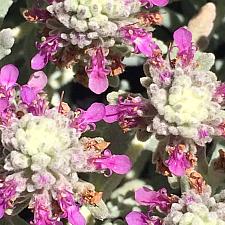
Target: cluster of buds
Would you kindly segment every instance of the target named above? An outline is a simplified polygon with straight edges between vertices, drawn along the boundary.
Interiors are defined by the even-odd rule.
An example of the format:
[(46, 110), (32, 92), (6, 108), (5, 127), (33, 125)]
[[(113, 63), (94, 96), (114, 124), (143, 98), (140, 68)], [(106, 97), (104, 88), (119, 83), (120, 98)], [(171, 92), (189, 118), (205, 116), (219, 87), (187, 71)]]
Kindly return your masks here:
[(96, 192), (93, 184), (84, 181), (79, 177), (79, 173), (102, 173), (109, 177), (112, 173), (125, 174), (131, 169), (131, 160), (125, 155), (115, 155), (108, 149), (109, 143), (100, 137), (94, 138), (87, 138), (83, 136), (86, 131), (95, 129), (95, 123), (103, 119), (105, 115), (105, 106), (100, 103), (93, 103), (86, 111), (81, 109), (71, 110), (67, 104), (61, 102), (59, 106), (54, 108), (50, 108), (43, 89), (47, 82), (47, 78), (45, 74), (40, 71), (33, 74), (27, 84), (21, 86), (16, 83), (19, 73), (18, 69), (12, 65), (5, 65), (0, 72), (0, 86), (1, 94), (0, 98), (1, 106), (0, 112), (1, 122), (1, 150), (0, 193), (1, 197), (0, 208), (0, 219), (6, 214), (11, 216), (20, 211), (20, 207), (28, 206), (34, 213), (34, 218), (31, 224), (38, 225), (42, 224), (57, 225), (62, 225), (61, 219), (67, 219), (72, 225), (84, 225), (86, 222), (79, 210), (82, 205), (89, 205), (96, 206), (102, 202), (102, 192)]
[(44, 25), (42, 42), (37, 44), (38, 53), (32, 58), (31, 65), (33, 69), (38, 70), (43, 69), (50, 60), (60, 67), (67, 67), (72, 65), (76, 65), (77, 71), (77, 76), (83, 76), (87, 74), (89, 80), (88, 85), (93, 92), (99, 94), (105, 91), (108, 87), (107, 75), (119, 75), (123, 70), (124, 66), (122, 63), (123, 58), (132, 53), (143, 54), (147, 57), (153, 57), (155, 51), (157, 47), (152, 39), (150, 31), (153, 25), (160, 25), (162, 18), (159, 13), (151, 13), (146, 10), (150, 7), (157, 6), (164, 6), (168, 4), (168, 0), (74, 0), (48, 0), (41, 4), (25, 11), (24, 15), (27, 20), (31, 22), (38, 22)]
[[(146, 77), (141, 78), (141, 84), (147, 89), (148, 99), (138, 96), (138, 103), (131, 105), (125, 110), (120, 112), (120, 116), (111, 121), (110, 120), (115, 114), (115, 108), (121, 108), (121, 102), (118, 98), (117, 104), (107, 106), (107, 111), (105, 121), (112, 122), (118, 121), (120, 123), (125, 120), (124, 117), (132, 121), (130, 128), (134, 128), (133, 123), (138, 131), (138, 137), (146, 140), (150, 135), (155, 134), (165, 145), (163, 151), (158, 158), (164, 165), (168, 167), (171, 173), (177, 176), (183, 176), (186, 170), (194, 166), (194, 159), (196, 153), (216, 136), (224, 136), (224, 124), (225, 114), (223, 109), (224, 103), (224, 84), (218, 81), (216, 75), (210, 71), (214, 61), (214, 54), (206, 53), (200, 53), (192, 42), (192, 34), (184, 26), (174, 32), (174, 45), (169, 51), (165, 60), (161, 54), (155, 55), (156, 57), (148, 61), (144, 66)], [(164, 153), (168, 153), (169, 157), (167, 161)], [(131, 98), (129, 94), (123, 98)], [(131, 111), (136, 113), (130, 114)]]
[[(225, 214), (223, 208), (225, 205), (225, 198), (224, 191), (218, 194), (211, 197), (211, 190), (208, 185), (204, 192), (200, 194), (195, 192), (195, 190), (191, 190), (184, 192), (180, 198), (176, 196), (169, 196), (164, 188), (158, 191), (153, 191), (145, 187), (137, 190), (135, 193), (135, 199), (139, 204), (144, 206), (148, 206), (148, 213), (146, 214), (139, 212), (135, 211), (131, 212), (126, 216), (126, 220), (129, 225), (142, 225), (146, 224), (159, 225), (192, 225), (196, 224), (213, 225), (225, 225)], [(155, 209), (160, 212), (161, 216), (153, 216), (154, 211)]]

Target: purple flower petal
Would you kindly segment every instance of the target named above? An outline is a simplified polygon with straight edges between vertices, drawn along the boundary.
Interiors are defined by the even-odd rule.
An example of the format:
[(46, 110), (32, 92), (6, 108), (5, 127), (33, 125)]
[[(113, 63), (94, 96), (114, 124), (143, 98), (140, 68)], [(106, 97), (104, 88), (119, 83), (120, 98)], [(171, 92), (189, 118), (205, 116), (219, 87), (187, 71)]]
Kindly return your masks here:
[(103, 93), (108, 87), (108, 81), (107, 76), (110, 72), (111, 71), (107, 68), (106, 67), (106, 61), (105, 57), (101, 48), (98, 48), (94, 54), (92, 55), (91, 64), (89, 68), (86, 68), (86, 71), (89, 78), (89, 87), (94, 93), (99, 94)]
[(174, 32), (173, 36), (174, 40), (174, 41), (177, 46), (178, 47), (180, 52), (184, 51), (188, 51), (189, 49), (190, 47), (191, 49), (192, 43), (192, 33), (185, 28), (183, 27), (182, 27), (178, 29)]
[(32, 102), (36, 97), (37, 92), (32, 88), (27, 85), (23, 85), (21, 88), (21, 92), (20, 93), (23, 103), (29, 104), (28, 105), (32, 103)]
[(168, 160), (166, 160), (166, 163), (171, 173), (175, 175), (176, 176), (184, 176), (187, 169), (191, 167), (191, 163), (188, 160), (185, 154), (186, 153), (181, 152), (177, 149), (175, 149), (170, 155)]
[(2, 219), (5, 213), (5, 209), (3, 204), (0, 204), (0, 219)]
[(85, 225), (86, 223), (85, 219), (81, 213), (79, 211), (79, 207), (75, 205), (74, 205), (72, 206), (71, 206), (67, 208), (68, 218), (68, 222), (73, 225)]
[(1, 113), (7, 108), (9, 103), (7, 98), (0, 98), (0, 113)]
[(140, 212), (132, 211), (134, 212), (130, 212), (125, 218), (125, 219), (128, 224), (129, 225), (147, 225), (149, 224), (147, 216)]
[(131, 168), (132, 164), (128, 156), (124, 155), (113, 155), (113, 156), (109, 158), (104, 160), (104, 166), (109, 169), (118, 174), (125, 174), (129, 172)]
[(19, 71), (18, 70), (14, 65), (10, 64), (9, 64), (7, 65), (6, 65), (1, 68), (0, 75), (0, 83), (1, 85), (6, 87), (6, 89), (10, 88), (11, 87), (15, 84), (17, 80), (19, 75)]
[(107, 74), (109, 73), (100, 73), (96, 72), (94, 75), (95, 70), (93, 73), (89, 73), (89, 82), (88, 86), (90, 89), (92, 91), (97, 94), (100, 94), (107, 90), (109, 83), (108, 84)]
[(107, 105), (105, 108), (105, 118), (104, 116), (103, 120), (108, 123), (112, 123), (118, 121), (119, 117), (118, 116), (118, 106), (116, 105)]
[(47, 54), (45, 54), (40, 51), (39, 53), (38, 53), (32, 58), (31, 63), (31, 68), (35, 70), (40, 70), (44, 68), (47, 64), (49, 60)]
[(85, 121), (90, 123), (97, 122), (103, 119), (105, 115), (105, 108), (104, 104), (100, 103), (93, 103), (87, 110), (84, 115), (84, 117)]
[(159, 201), (158, 200), (158, 192), (151, 190), (145, 187), (138, 189), (135, 193), (135, 199), (139, 204), (147, 206), (151, 204), (153, 202)]
[(166, 189), (163, 188), (158, 191), (154, 191), (149, 189), (145, 187), (138, 189), (135, 193), (135, 199), (138, 203), (142, 205), (149, 206), (151, 210), (158, 206), (161, 211), (166, 212), (169, 210), (171, 204), (170, 201), (169, 197), (168, 197)]
[(43, 71), (40, 71), (33, 73), (29, 81), (28, 82), (28, 86), (33, 88), (38, 92), (39, 92), (44, 89), (44, 88), (47, 84), (48, 80), (46, 75)]
[(162, 7), (166, 6), (169, 2), (169, 0), (149, 0), (153, 3), (151, 4)]

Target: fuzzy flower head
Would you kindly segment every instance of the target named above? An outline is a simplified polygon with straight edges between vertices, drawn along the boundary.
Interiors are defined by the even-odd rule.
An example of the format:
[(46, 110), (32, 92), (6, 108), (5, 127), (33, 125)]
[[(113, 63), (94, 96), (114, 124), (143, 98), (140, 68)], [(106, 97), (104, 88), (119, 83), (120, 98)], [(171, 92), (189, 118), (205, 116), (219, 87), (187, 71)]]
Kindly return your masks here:
[[(164, 6), (169, 2), (165, 1), (122, 0), (64, 0), (60, 1), (48, 1), (48, 4), (44, 4), (38, 9), (34, 8), (25, 11), (24, 15), (27, 20), (43, 23), (48, 33), (45, 32), (44, 37), (41, 43), (37, 44), (38, 53), (32, 58), (31, 63), (32, 68), (36, 70), (43, 69), (50, 60), (60, 67), (70, 66), (75, 64), (79, 72), (77, 76), (82, 80), (79, 76), (87, 75), (89, 79), (89, 88), (94, 92), (99, 94), (105, 91), (108, 86), (108, 75), (117, 75), (124, 70), (117, 70), (124, 67), (122, 61), (124, 57), (133, 53), (143, 54), (147, 57), (152, 57), (155, 45), (149, 32), (151, 26), (155, 24), (159, 24), (156, 19), (158, 14), (152, 13), (144, 13), (147, 19), (141, 20), (139, 16), (143, 16), (142, 12), (147, 4), (160, 6)], [(104, 49), (104, 58), (101, 50)], [(88, 53), (93, 51), (93, 55)]]
[[(85, 225), (86, 223), (84, 218), (80, 212), (80, 208), (83, 204), (101, 207), (105, 206), (101, 199), (102, 193), (95, 191), (94, 185), (84, 181), (79, 178), (79, 173), (102, 173), (108, 176), (113, 173), (122, 174), (126, 174), (131, 168), (131, 160), (125, 155), (115, 155), (108, 149), (109, 143), (105, 142), (103, 138), (87, 138), (82, 135), (87, 131), (96, 129), (95, 123), (104, 118), (105, 114), (105, 108), (103, 104), (98, 103), (94, 103), (86, 110), (79, 109), (72, 111), (62, 103), (57, 107), (50, 109), (44, 104), (45, 100), (41, 97), (44, 94), (43, 89), (47, 82), (46, 75), (40, 71), (33, 74), (27, 84), (21, 86), (17, 85), (18, 90), (13, 88), (14, 82), (10, 73), (4, 81), (4, 87), (7, 92), (10, 88), (10, 94), (13, 90), (16, 94), (10, 96), (9, 101), (10, 107), (5, 108), (4, 113), (10, 113), (11, 117), (7, 124), (1, 127), (1, 171), (0, 192), (1, 197), (0, 208), (0, 217), (2, 218), (5, 214), (10, 215), (15, 211), (19, 209), (21, 203), (27, 204), (34, 212), (34, 218), (31, 224), (38, 225), (62, 225), (61, 219), (67, 219), (70, 224), (75, 225)], [(102, 219), (108, 215), (102, 215)], [(10, 69), (15, 67), (9, 66)]]
[[(170, 55), (173, 52), (169, 52), (169, 57), (164, 60), (162, 56), (158, 55), (159, 61), (149, 60), (144, 67), (146, 77), (141, 78), (141, 84), (146, 88), (149, 99), (147, 100), (141, 97), (142, 107), (138, 114), (139, 119), (143, 123), (137, 123), (136, 127), (141, 133), (155, 134), (161, 136), (171, 136), (171, 138), (181, 137), (181, 139), (190, 140), (198, 145), (203, 146), (212, 140), (213, 136), (220, 136), (224, 134), (224, 122), (225, 116), (223, 108), (224, 100), (224, 85), (218, 81), (216, 76), (210, 69), (214, 62), (214, 56), (211, 54), (197, 52), (192, 42), (192, 35), (187, 29), (183, 27), (174, 32), (175, 44), (175, 48), (178, 50), (174, 59)], [(117, 121), (126, 116), (127, 111), (120, 110), (120, 115)], [(129, 111), (136, 109), (136, 105), (129, 105)], [(114, 105), (109, 105), (106, 109), (114, 109)]]
[(222, 200), (223, 193), (219, 194), (214, 197), (210, 197), (211, 192), (208, 186), (207, 189), (204, 193), (200, 194), (196, 194), (194, 190), (189, 191), (184, 193), (177, 203), (173, 203), (171, 209), (170, 213), (164, 218), (164, 225), (193, 225), (197, 223), (207, 225), (225, 225), (224, 218), (224, 214), (221, 210), (224, 205), (223, 198)]
[[(119, 155), (114, 155), (108, 150), (100, 149), (91, 144), (91, 140), (87, 139), (80, 140), (81, 133), (71, 126), (71, 120), (63, 115), (54, 110), (50, 110), (45, 115), (39, 116), (35, 116), (31, 114), (26, 114), (20, 119), (13, 122), (11, 126), (2, 129), (2, 143), (4, 147), (9, 153), (5, 158), (5, 162), (3, 164), (5, 172), (6, 180), (3, 184), (9, 180), (15, 181), (17, 190), (16, 194), (10, 193), (11, 197), (23, 195), (32, 195), (39, 200), (38, 193), (44, 190), (47, 194), (49, 199), (53, 198), (58, 202), (63, 214), (59, 214), (57, 218), (67, 218), (71, 224), (78, 224), (75, 222), (78, 218), (74, 216), (79, 213), (80, 220), (84, 221), (79, 212), (79, 208), (83, 201), (83, 193), (75, 192), (75, 188), (79, 185), (78, 172), (106, 172), (124, 174), (130, 170), (131, 166), (131, 162), (127, 156)], [(52, 205), (50, 205), (47, 214), (51, 215)], [(39, 208), (34, 200), (33, 206)], [(7, 207), (8, 198), (5, 203)], [(41, 213), (42, 212), (37, 212), (37, 216)], [(99, 140), (100, 143), (105, 140)], [(16, 208), (16, 199), (14, 206)]]

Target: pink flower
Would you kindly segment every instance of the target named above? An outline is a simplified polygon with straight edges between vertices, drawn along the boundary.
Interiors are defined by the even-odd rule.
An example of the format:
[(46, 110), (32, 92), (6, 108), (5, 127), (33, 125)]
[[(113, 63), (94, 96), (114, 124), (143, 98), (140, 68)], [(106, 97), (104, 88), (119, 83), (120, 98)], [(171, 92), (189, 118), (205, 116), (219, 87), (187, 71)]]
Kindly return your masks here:
[(191, 61), (194, 57), (194, 53), (196, 52), (196, 48), (194, 46), (193, 48), (192, 39), (192, 35), (190, 31), (183, 27), (180, 28), (174, 32), (173, 36), (174, 40), (175, 43), (178, 48), (178, 56), (181, 60), (183, 66), (187, 66)]
[(144, 214), (140, 212), (132, 211), (134, 212), (130, 212), (125, 218), (126, 221), (128, 225), (162, 225), (162, 224), (161, 220), (157, 217), (155, 216), (149, 217)]
[[(16, 84), (17, 78), (18, 80), (19, 73), (18, 69), (13, 65), (12, 64), (8, 64), (8, 65), (3, 66), (0, 71), (0, 113), (3, 113), (10, 105), (9, 101), (12, 96), (11, 90)], [(0, 116), (4, 116), (3, 114)]]
[(0, 75), (0, 86), (4, 87), (7, 91), (8, 90), (15, 85), (19, 75), (19, 71), (18, 70), (14, 65), (10, 64), (6, 65), (1, 68)]
[(57, 221), (57, 218), (53, 218), (50, 206), (49, 197), (44, 194), (40, 194), (35, 196), (34, 205), (34, 219), (32, 223), (31, 221), (31, 224), (36, 225), (63, 225), (63, 223), (59, 221)]
[(9, 180), (11, 181), (6, 181), (2, 183), (0, 183), (0, 220), (3, 217), (6, 209), (12, 208), (12, 203), (16, 196), (16, 191), (17, 183), (13, 180)]
[(39, 51), (32, 59), (31, 62), (31, 68), (35, 70), (40, 70), (44, 68), (47, 64), (49, 60), (53, 60), (53, 57), (54, 55), (57, 51), (59, 47), (59, 42), (60, 38), (56, 35), (52, 36), (50, 36), (46, 38), (46, 40), (41, 43), (37, 44), (37, 47)]
[(162, 212), (168, 212), (170, 208), (171, 204), (171, 201), (167, 193), (166, 189), (163, 188), (158, 191), (154, 191), (149, 189), (145, 187), (138, 189), (135, 193), (135, 199), (138, 203), (142, 205), (149, 206), (151, 212), (154, 208), (158, 207)]
[(158, 47), (154, 42), (152, 39), (152, 35), (145, 31), (144, 29), (135, 27), (133, 26), (125, 26), (120, 29), (120, 30), (122, 37), (127, 41), (134, 45), (135, 51), (135, 53), (141, 53), (150, 58), (154, 56), (154, 51), (159, 48)]
[(224, 104), (225, 94), (225, 83), (220, 83), (217, 87), (215, 91), (214, 97), (217, 102), (220, 103)]
[(184, 176), (187, 169), (191, 167), (191, 165), (190, 160), (189, 162), (185, 153), (181, 147), (180, 145), (176, 145), (174, 149), (173, 149), (171, 154), (170, 155), (168, 160), (166, 160), (166, 163), (171, 173), (175, 175), (176, 176)]
[(40, 71), (33, 73), (30, 79), (27, 84), (22, 86), (21, 89), (21, 96), (23, 103), (29, 105), (37, 98), (37, 94), (41, 92), (47, 84), (47, 77), (45, 73), (41, 71)]
[(143, 4), (149, 4), (150, 8), (151, 7), (155, 6), (153, 5), (163, 7), (167, 5), (169, 2), (169, 0), (141, 0), (139, 1)]
[(73, 194), (68, 191), (64, 190), (59, 190), (61, 191), (58, 191), (57, 197), (59, 205), (63, 213), (61, 216), (61, 218), (67, 218), (69, 223), (70, 223), (73, 225), (85, 225), (86, 223), (85, 219), (79, 210), (80, 208), (75, 201)]
[(76, 129), (81, 132), (84, 132), (88, 130), (95, 130), (96, 126), (95, 123), (103, 119), (105, 115), (105, 108), (104, 104), (100, 103), (94, 103), (86, 110), (88, 111), (81, 110), (83, 109), (79, 109), (74, 113), (77, 114), (78, 114), (74, 119), (72, 123), (71, 122), (71, 127), (75, 128)]
[(126, 98), (122, 97), (124, 96), (119, 96), (117, 105), (108, 105), (105, 107), (106, 113), (104, 119), (104, 121), (108, 123), (112, 123), (118, 121), (120, 125), (125, 131), (138, 126), (141, 122), (141, 116), (137, 113), (143, 110), (144, 110), (144, 103), (142, 99), (143, 98), (129, 96)]
[(118, 174), (125, 174), (130, 171), (132, 163), (131, 162), (128, 156), (124, 155), (112, 155), (111, 151), (109, 150), (105, 150), (102, 155), (97, 158), (94, 158), (90, 159), (90, 162), (94, 164), (95, 164), (97, 170), (104, 170), (108, 169), (110, 172), (110, 176), (112, 172), (114, 172)]
[(86, 71), (89, 78), (89, 85), (90, 90), (97, 94), (100, 94), (104, 92), (108, 87), (108, 80), (107, 76), (110, 72), (110, 69), (106, 68), (106, 60), (103, 54), (102, 48), (97, 48), (97, 49), (93, 55), (92, 56), (91, 63), (90, 67), (86, 68)]

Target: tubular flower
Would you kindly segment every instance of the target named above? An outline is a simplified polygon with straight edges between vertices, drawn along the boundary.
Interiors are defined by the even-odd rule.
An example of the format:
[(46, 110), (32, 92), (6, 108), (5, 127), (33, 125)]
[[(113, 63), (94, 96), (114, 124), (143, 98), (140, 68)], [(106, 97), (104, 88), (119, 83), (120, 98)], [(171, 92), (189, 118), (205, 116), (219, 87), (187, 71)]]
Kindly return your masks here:
[(149, 189), (145, 187), (136, 190), (135, 193), (135, 200), (141, 205), (148, 206), (147, 214), (145, 214), (141, 212), (133, 211), (128, 214), (125, 218), (126, 222), (130, 225), (144, 225), (148, 224), (155, 225), (164, 225), (163, 220), (163, 219), (157, 216), (151, 215), (155, 209), (159, 210), (160, 213), (166, 214), (170, 212), (171, 205), (175, 202), (177, 202), (177, 198), (175, 196), (171, 197), (167, 195), (167, 191), (163, 188), (158, 191), (154, 191)]
[(176, 175), (177, 176), (184, 176), (187, 169), (191, 167), (191, 164), (189, 160), (188, 161), (187, 153), (183, 150), (185, 150), (185, 147), (181, 145), (177, 145), (173, 148), (170, 148), (170, 154), (169, 158), (164, 162), (167, 164), (168, 168), (172, 174)]
[(167, 190), (165, 189), (161, 189), (158, 191), (154, 191), (149, 189), (145, 187), (138, 189), (135, 193), (135, 199), (138, 203), (142, 205), (149, 206), (150, 211), (157, 207), (160, 211), (164, 212), (168, 212), (170, 208), (171, 204), (171, 199), (167, 194)]
[(155, 225), (162, 225), (162, 222), (160, 218), (156, 216), (148, 216), (143, 213), (134, 211), (132, 212), (130, 212), (125, 218), (126, 221), (128, 225), (148, 225), (146, 224)]
[[(162, 6), (166, 5), (166, 1), (162, 1), (124, 0), (60, 0), (56, 1), (48, 1), (48, 4), (43, 4), (41, 9), (32, 8), (25, 11), (24, 15), (27, 20), (31, 22), (33, 21), (43, 23), (48, 33), (44, 33), (43, 43), (37, 44), (38, 52), (33, 58), (31, 62), (32, 68), (37, 70), (45, 67), (50, 60), (60, 67), (70, 66), (75, 64), (78, 70), (82, 72), (81, 76), (87, 74), (89, 79), (89, 88), (94, 92), (98, 94), (102, 93), (107, 89), (108, 85), (107, 75), (117, 75), (123, 72), (123, 69), (118, 70), (118, 68), (123, 68), (122, 60), (126, 56), (132, 53), (141, 53), (148, 57), (152, 57), (155, 45), (152, 39), (151, 33), (148, 32), (150, 27), (155, 24), (159, 24), (158, 20), (154, 20), (156, 13), (145, 13), (145, 18), (150, 18), (152, 14), (152, 18), (151, 23), (146, 23), (142, 24), (140, 20), (140, 16), (145, 9), (146, 3), (152, 5)], [(104, 49), (104, 58), (102, 55), (102, 49)], [(134, 33), (130, 33), (128, 38), (128, 30)], [(92, 50), (98, 49), (94, 53)]]
[(131, 96), (119, 96), (116, 104), (108, 105), (105, 108), (106, 112), (105, 114), (104, 121), (108, 123), (112, 123), (118, 121), (118, 122), (121, 127), (125, 132), (142, 124), (143, 122), (142, 117), (143, 111), (145, 111), (146, 107), (145, 103), (144, 103), (142, 98), (139, 96), (134, 97), (130, 95)]
[(0, 220), (4, 215), (6, 210), (10, 210), (13, 206), (12, 204), (14, 200), (16, 197), (16, 190), (17, 184), (14, 179), (6, 181), (5, 182), (1, 182), (0, 187), (0, 200), (1, 198), (0, 207)]
[[(67, 106), (62, 103), (57, 107), (50, 109), (46, 100), (40, 97), (44, 94), (43, 89), (47, 81), (45, 73), (39, 71), (33, 74), (27, 84), (20, 86), (18, 90), (10, 90), (18, 93), (10, 98), (12, 98), (10, 111), (12, 116), (11, 120), (1, 128), (1, 159), (1, 177), (3, 178), (0, 184), (0, 196), (1, 194), (0, 214), (1, 218), (5, 214), (10, 215), (13, 210), (17, 210), (21, 203), (25, 203), (30, 202), (29, 206), (34, 212), (34, 218), (31, 223), (35, 225), (62, 225), (61, 219), (67, 219), (70, 224), (75, 225), (85, 225), (86, 223), (84, 218), (80, 212), (80, 207), (85, 204), (99, 207), (99, 203), (103, 204), (101, 198), (102, 194), (95, 191), (95, 186), (79, 179), (79, 173), (90, 173), (94, 172), (107, 174), (108, 171), (120, 174), (125, 174), (131, 169), (131, 162), (127, 156), (123, 155), (114, 155), (108, 149), (109, 143), (105, 142), (103, 138), (91, 138), (81, 137), (86, 131), (95, 129), (95, 123), (104, 118), (105, 114), (105, 108), (103, 104), (97, 103), (92, 104), (86, 111), (81, 109), (73, 111)], [(106, 217), (107, 213), (101, 216), (102, 219)]]

